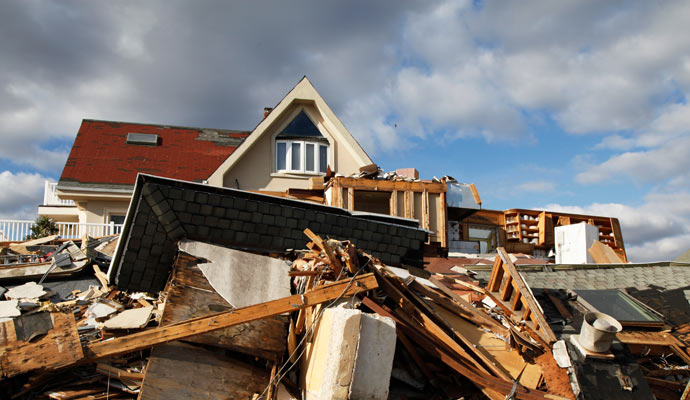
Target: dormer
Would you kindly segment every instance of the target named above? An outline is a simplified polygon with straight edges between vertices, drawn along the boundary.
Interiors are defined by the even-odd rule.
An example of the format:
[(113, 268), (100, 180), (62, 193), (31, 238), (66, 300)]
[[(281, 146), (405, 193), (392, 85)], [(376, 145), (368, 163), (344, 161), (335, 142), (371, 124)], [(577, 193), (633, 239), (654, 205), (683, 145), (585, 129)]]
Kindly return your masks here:
[(358, 172), (360, 167), (373, 162), (317, 92), (305, 76), (281, 101), (276, 107), (264, 113), (264, 118), (239, 147), (208, 179), (209, 184), (246, 190), (283, 191), (289, 188), (309, 188), (309, 178), (324, 175), (329, 167), (333, 171), (347, 176)]

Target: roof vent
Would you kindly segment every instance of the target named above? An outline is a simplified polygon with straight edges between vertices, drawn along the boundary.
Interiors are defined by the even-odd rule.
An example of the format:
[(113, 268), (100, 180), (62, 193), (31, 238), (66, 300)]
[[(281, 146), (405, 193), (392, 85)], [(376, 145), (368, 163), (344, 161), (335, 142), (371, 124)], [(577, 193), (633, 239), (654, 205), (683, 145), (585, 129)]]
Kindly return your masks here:
[(129, 144), (140, 145), (157, 146), (158, 144), (159, 136), (156, 134), (132, 133), (128, 133), (127, 136), (126, 143)]

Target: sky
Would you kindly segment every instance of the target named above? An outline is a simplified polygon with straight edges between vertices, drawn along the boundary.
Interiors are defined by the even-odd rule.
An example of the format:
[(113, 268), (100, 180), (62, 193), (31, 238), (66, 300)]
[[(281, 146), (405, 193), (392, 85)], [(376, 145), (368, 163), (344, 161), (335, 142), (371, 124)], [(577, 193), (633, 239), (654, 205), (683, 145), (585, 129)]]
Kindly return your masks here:
[(462, 182), (476, 183), (485, 209), (532, 208), (610, 216), (620, 219), (629, 259), (633, 261), (672, 260), (690, 247), (690, 120), (690, 2), (684, 1), (423, 1), (255, 1), (249, 2), (154, 0), (143, 2), (107, 1), (2, 1), (0, 14), (0, 219), (33, 219), (43, 195), (43, 181), (58, 179), (82, 119), (98, 119), (244, 130), (252, 130), (261, 119), (264, 107), (273, 107), (305, 74), (371, 157), (384, 171), (416, 166), (422, 178), (449, 175)]

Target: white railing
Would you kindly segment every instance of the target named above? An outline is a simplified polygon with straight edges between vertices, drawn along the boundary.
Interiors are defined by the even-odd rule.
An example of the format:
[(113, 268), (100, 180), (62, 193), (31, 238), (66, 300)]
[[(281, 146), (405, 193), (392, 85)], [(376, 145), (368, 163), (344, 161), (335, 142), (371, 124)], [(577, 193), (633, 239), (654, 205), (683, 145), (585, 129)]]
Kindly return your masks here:
[(63, 200), (58, 197), (56, 192), (57, 184), (56, 182), (45, 181), (43, 205), (64, 205), (73, 206), (74, 202), (71, 200)]
[[(104, 236), (121, 233), (123, 224), (72, 223), (66, 222), (57, 222), (58, 232), (57, 234), (62, 238), (76, 239), (80, 238), (85, 234), (94, 237)], [(23, 241), (31, 232), (31, 228), (34, 224), (34, 221), (11, 220), (0, 220), (0, 241)]]

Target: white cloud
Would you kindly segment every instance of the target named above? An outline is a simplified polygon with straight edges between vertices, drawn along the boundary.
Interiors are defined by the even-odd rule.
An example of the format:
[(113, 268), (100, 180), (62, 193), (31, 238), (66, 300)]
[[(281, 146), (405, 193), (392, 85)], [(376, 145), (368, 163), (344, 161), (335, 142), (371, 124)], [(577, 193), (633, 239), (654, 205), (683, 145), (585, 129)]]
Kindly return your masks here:
[(552, 192), (556, 189), (556, 185), (552, 182), (546, 181), (528, 181), (530, 182), (525, 182), (516, 186), (515, 189), (520, 191), (529, 192), (543, 193), (548, 192)]
[(37, 212), (38, 205), (42, 203), (43, 197), (44, 183), (47, 178), (39, 174), (19, 173), (13, 173), (9, 171), (2, 171), (0, 174), (0, 187), (4, 188), (0, 192), (0, 219), (35, 219)]
[(628, 152), (613, 156), (603, 163), (591, 167), (576, 175), (577, 182), (588, 184), (605, 182), (619, 176), (628, 176), (631, 180), (641, 183), (664, 183), (669, 179), (687, 175), (690, 168), (690, 136), (673, 140), (655, 149), (646, 151)]

